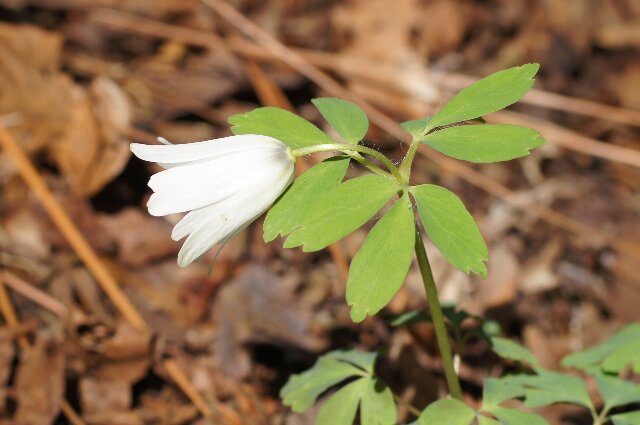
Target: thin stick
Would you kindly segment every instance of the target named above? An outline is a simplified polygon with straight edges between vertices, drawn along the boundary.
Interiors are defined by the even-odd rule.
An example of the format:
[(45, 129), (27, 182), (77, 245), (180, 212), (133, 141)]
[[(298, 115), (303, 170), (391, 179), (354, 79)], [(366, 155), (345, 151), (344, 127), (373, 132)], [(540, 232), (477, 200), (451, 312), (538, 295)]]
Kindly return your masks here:
[(67, 401), (63, 399), (61, 403), (61, 409), (63, 413), (72, 425), (86, 425), (86, 423)]
[(139, 330), (146, 330), (147, 326), (143, 319), (105, 267), (79, 230), (58, 201), (47, 187), (44, 181), (28, 158), (17, 144), (14, 138), (4, 128), (0, 128), (0, 145), (17, 165), (21, 175), (47, 212), (62, 234), (79, 256), (117, 308), (130, 323)]
[[(7, 278), (6, 272), (4, 273), (0, 273), (0, 310), (9, 328), (15, 329), (19, 327), (20, 323), (6, 290), (3, 278)], [(87, 425), (78, 414), (73, 409), (66, 399), (63, 399), (60, 406), (63, 413), (73, 425)], [(18, 344), (22, 350), (26, 350), (30, 348), (30, 344), (25, 335), (20, 334), (17, 336)]]
[[(20, 327), (19, 321), (8, 294), (5, 287), (5, 283), (1, 273), (0, 275), (0, 310), (9, 328), (15, 330)], [(18, 334), (17, 338), (20, 348), (24, 350), (30, 347), (29, 341), (24, 334)]]
[(188, 397), (191, 401), (198, 409), (202, 413), (204, 417), (209, 418), (213, 417), (213, 413), (209, 406), (199, 393), (189, 381), (185, 374), (178, 366), (174, 359), (168, 359), (163, 362), (163, 365), (169, 375), (178, 386)]
[(419, 417), (420, 416), (422, 412), (417, 408), (402, 398), (401, 396), (394, 394), (394, 398), (398, 404), (402, 406), (409, 412), (413, 415), (417, 417)]
[(463, 401), (463, 395), (459, 380), (455, 370), (450, 342), (437, 292), (437, 288), (434, 280), (433, 275), (421, 234), (416, 224), (416, 233), (415, 248), (416, 256), (426, 293), (430, 312), (440, 352), (446, 379), (450, 394), (453, 398)]
[(11, 287), (11, 289), (60, 317), (65, 317), (68, 313), (68, 309), (64, 304), (15, 275), (6, 271), (2, 273), (4, 279), (5, 285)]

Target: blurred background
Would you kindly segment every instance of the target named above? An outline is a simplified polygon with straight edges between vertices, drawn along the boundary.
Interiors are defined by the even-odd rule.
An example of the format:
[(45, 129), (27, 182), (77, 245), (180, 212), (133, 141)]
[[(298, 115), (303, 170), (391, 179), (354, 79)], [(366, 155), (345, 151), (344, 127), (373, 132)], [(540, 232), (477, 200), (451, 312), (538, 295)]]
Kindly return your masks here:
[[(129, 142), (155, 143), (158, 135), (177, 143), (229, 136), (228, 117), (265, 104), (289, 109), (327, 129), (309, 99), (325, 96), (348, 98), (367, 108), (372, 125), (366, 143), (401, 161), (407, 138), (392, 124), (433, 114), (453, 94), (479, 77), (530, 61), (542, 64), (533, 91), (515, 107), (488, 117), (488, 121), (526, 125), (541, 131), (548, 143), (525, 159), (483, 166), (445, 160), (425, 149), (414, 162), (414, 182), (437, 182), (458, 193), (479, 222), (490, 249), (489, 276), (483, 280), (453, 270), (433, 248), (429, 251), (443, 300), (499, 323), (504, 335), (521, 342), (553, 370), (562, 356), (604, 339), (625, 324), (639, 319), (640, 291), (640, 3), (636, 0), (306, 0), (1, 0), (0, 11), (0, 316), (0, 424), (312, 424), (315, 411), (295, 415), (278, 402), (278, 392), (290, 374), (309, 368), (320, 354), (334, 348), (384, 349), (379, 371), (395, 392), (420, 409), (445, 392), (433, 331), (428, 324), (392, 328), (385, 317), (426, 306), (417, 268), (411, 270), (406, 283), (384, 313), (357, 326), (350, 321), (344, 298), (346, 266), (366, 235), (362, 228), (328, 251), (309, 254), (262, 242), (261, 219), (229, 242), (209, 274), (212, 255), (182, 270), (175, 263), (180, 244), (170, 240), (171, 227), (180, 217), (150, 217), (144, 205), (151, 191), (145, 184), (157, 168), (130, 156)], [(506, 369), (480, 341), (465, 348), (460, 374), (469, 404), (479, 399), (483, 379)], [(569, 407), (558, 406), (541, 411), (554, 424), (592, 423)], [(412, 416), (401, 406), (400, 419), (407, 423)]]

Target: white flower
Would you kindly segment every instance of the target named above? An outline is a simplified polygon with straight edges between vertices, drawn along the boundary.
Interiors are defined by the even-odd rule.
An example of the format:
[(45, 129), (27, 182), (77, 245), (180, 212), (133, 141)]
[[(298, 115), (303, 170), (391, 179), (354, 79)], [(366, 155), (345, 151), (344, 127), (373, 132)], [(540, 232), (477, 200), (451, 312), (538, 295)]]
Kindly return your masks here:
[(172, 145), (155, 145), (131, 144), (131, 150), (138, 158), (158, 163), (166, 169), (152, 176), (148, 184), (154, 192), (147, 205), (151, 215), (158, 216), (190, 211), (174, 228), (171, 236), (176, 241), (188, 236), (178, 255), (178, 264), (184, 268), (218, 243), (224, 243), (232, 236), (243, 229), (265, 211), (286, 188), (293, 178), (294, 170), (294, 159), (286, 145), (270, 137), (258, 135), (239, 135), (195, 143)]

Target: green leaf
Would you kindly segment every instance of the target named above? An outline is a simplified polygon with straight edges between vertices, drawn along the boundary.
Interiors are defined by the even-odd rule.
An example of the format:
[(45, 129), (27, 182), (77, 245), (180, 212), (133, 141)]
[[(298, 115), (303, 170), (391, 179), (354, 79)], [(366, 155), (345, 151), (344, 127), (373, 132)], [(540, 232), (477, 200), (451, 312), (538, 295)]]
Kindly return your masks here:
[(499, 406), (500, 403), (512, 399), (523, 397), (525, 394), (525, 390), (523, 386), (515, 382), (493, 378), (488, 378), (484, 380), (483, 393), (483, 404), (481, 410), (489, 411), (493, 408)]
[(364, 387), (368, 378), (361, 378), (343, 387), (330, 397), (327, 401), (319, 410), (316, 419), (316, 425), (352, 425), (360, 402)]
[(361, 226), (383, 207), (398, 189), (396, 183), (384, 177), (371, 175), (350, 179), (336, 188), (320, 195), (311, 214), (307, 215), (300, 227), (292, 232), (284, 243), (285, 249), (302, 245), (305, 252), (317, 251), (346, 236)]
[(614, 425), (640, 425), (640, 411), (635, 411), (613, 415), (610, 418)]
[(520, 66), (500, 71), (490, 75), (474, 83), (462, 90), (447, 103), (429, 122), (428, 127), (433, 128), (480, 117), (504, 108), (516, 102), (530, 90), (534, 82), (532, 78), (538, 72), (539, 64), (527, 64)]
[(509, 382), (521, 385), (525, 388), (525, 405), (529, 407), (537, 407), (544, 406), (555, 403), (567, 403), (580, 405), (588, 409), (593, 410), (593, 406), (584, 382), (579, 378), (575, 376), (548, 371), (541, 369), (536, 369), (537, 375), (525, 375), (509, 376), (501, 379)]
[[(512, 399), (523, 397), (527, 390), (519, 383), (513, 380), (506, 378), (499, 379), (493, 378), (489, 378), (484, 381), (483, 396), (483, 404), (480, 410), (484, 412), (488, 412), (495, 416), (500, 424), (509, 425), (547, 424), (546, 420), (538, 415), (500, 406), (500, 403)], [(479, 420), (480, 424), (493, 424), (493, 422)]]
[(421, 139), (423, 143), (444, 154), (457, 159), (478, 163), (489, 163), (509, 160), (528, 155), (529, 151), (545, 143), (538, 132), (532, 129), (515, 125), (487, 124), (485, 125), (466, 125), (446, 128), (432, 133)]
[(582, 369), (589, 369), (595, 366), (602, 367), (606, 372), (618, 373), (628, 365), (631, 364), (634, 372), (640, 373), (640, 323), (636, 323), (627, 326), (609, 339), (595, 346), (580, 352), (574, 353), (567, 356), (562, 360), (562, 365), (566, 367), (574, 367)]
[(549, 425), (548, 421), (542, 417), (536, 414), (520, 411), (519, 410), (502, 407), (495, 407), (489, 412), (492, 414), (498, 419), (501, 424), (506, 425)]
[(465, 272), (474, 272), (486, 277), (487, 269), (485, 262), (488, 258), (488, 250), (481, 234), (471, 214), (467, 211), (462, 202), (454, 193), (440, 186), (426, 184), (409, 188), (416, 201), (420, 217), (427, 233), (435, 245), (453, 266)]
[(397, 415), (395, 402), (391, 391), (386, 384), (376, 377), (366, 378), (367, 384), (361, 400), (361, 423), (375, 425), (389, 425), (397, 423)]
[(332, 358), (341, 361), (349, 363), (361, 369), (370, 375), (374, 375), (374, 367), (378, 352), (367, 352), (355, 350), (335, 350), (328, 354)]
[(414, 139), (418, 139), (421, 138), (421, 134), (424, 129), (428, 126), (432, 118), (433, 117), (426, 117), (426, 118), (404, 122), (400, 124), (401, 128), (413, 136)]
[(316, 421), (317, 425), (352, 425), (359, 405), (360, 411), (361, 423), (375, 425), (388, 425), (396, 423), (396, 407), (393, 395), (388, 387), (376, 377), (364, 377), (350, 383), (338, 391), (320, 408)]
[(329, 143), (335, 143), (335, 141), (311, 123), (295, 114), (283, 109), (275, 107), (261, 107), (246, 113), (234, 115), (229, 118), (228, 122), (232, 125), (231, 130), (235, 135), (248, 134), (255, 134), (269, 136), (279, 140), (286, 145), (292, 148), (297, 148)]
[(267, 214), (263, 225), (264, 239), (267, 242), (274, 240), (278, 235), (286, 236), (302, 224), (304, 218), (317, 209), (316, 202), (321, 194), (325, 193), (339, 186), (347, 170), (349, 163), (349, 157), (333, 157), (317, 164), (298, 177), (295, 181), (274, 204)]
[(502, 424), (498, 421), (494, 419), (490, 418), (486, 416), (478, 415), (478, 424), (481, 425), (500, 425)]
[(633, 403), (640, 402), (640, 385), (623, 380), (617, 377), (608, 376), (601, 373), (595, 374), (595, 379), (598, 390), (602, 397), (605, 403), (605, 407), (608, 409)]
[(352, 260), (347, 284), (346, 297), (347, 302), (351, 309), (350, 315), (354, 322), (361, 322), (368, 314), (372, 316), (382, 309), (386, 305), (402, 286), (412, 261), (415, 241), (415, 228), (413, 211), (407, 194), (396, 202), (371, 230), (360, 249)]
[(318, 396), (332, 386), (352, 376), (363, 376), (363, 371), (349, 363), (339, 360), (334, 354), (330, 353), (319, 358), (312, 368), (300, 374), (292, 375), (284, 387), (280, 390), (280, 396), (284, 404), (291, 407), (295, 412), (302, 412), (308, 410), (314, 403)]
[(476, 414), (475, 410), (459, 400), (453, 399), (441, 399), (429, 405), (418, 418), (419, 425), (470, 425)]
[(492, 350), (499, 356), (503, 358), (526, 363), (534, 366), (538, 364), (538, 361), (534, 354), (521, 345), (508, 339), (500, 337), (491, 337)]
[(362, 140), (365, 136), (369, 126), (369, 122), (365, 113), (356, 105), (350, 102), (341, 99), (333, 98), (315, 98), (312, 102), (335, 131), (343, 138), (346, 143), (352, 144), (356, 144)]

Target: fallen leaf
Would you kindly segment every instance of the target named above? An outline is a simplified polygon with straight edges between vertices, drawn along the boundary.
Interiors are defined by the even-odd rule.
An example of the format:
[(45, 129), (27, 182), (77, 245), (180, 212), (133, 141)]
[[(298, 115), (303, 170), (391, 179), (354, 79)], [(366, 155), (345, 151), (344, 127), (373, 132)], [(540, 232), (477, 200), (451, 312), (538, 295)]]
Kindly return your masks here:
[(41, 333), (37, 337), (34, 345), (21, 352), (15, 383), (15, 396), (17, 407), (13, 420), (15, 425), (48, 425), (53, 423), (54, 419), (58, 416), (65, 389), (64, 368), (65, 356), (58, 341), (53, 337)]

